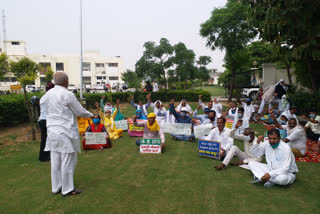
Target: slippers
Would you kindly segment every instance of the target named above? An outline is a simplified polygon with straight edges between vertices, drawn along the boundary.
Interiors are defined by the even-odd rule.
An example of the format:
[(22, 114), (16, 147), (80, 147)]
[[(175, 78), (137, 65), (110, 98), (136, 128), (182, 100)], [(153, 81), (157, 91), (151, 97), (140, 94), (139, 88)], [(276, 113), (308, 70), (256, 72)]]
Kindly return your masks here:
[(73, 190), (68, 193), (63, 195), (64, 196), (70, 196), (80, 194), (82, 191), (79, 189), (75, 189)]

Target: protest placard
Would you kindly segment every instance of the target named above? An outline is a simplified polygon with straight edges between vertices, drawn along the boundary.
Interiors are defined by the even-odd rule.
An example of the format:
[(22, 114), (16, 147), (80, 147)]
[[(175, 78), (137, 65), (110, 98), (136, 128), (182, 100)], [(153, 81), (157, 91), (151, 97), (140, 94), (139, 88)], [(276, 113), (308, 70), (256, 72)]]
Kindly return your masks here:
[(87, 145), (102, 144), (106, 144), (106, 139), (107, 133), (105, 132), (86, 132), (85, 135), (85, 144)]
[(202, 140), (198, 140), (198, 154), (202, 156), (205, 156), (211, 158), (220, 160), (220, 151), (221, 147), (220, 142), (212, 141)]
[[(140, 127), (134, 126), (133, 121), (133, 119), (127, 119), (127, 123), (129, 124), (129, 130), (132, 131), (143, 131), (143, 127)], [(137, 122), (146, 121), (144, 120), (137, 120)]]
[(226, 118), (225, 128), (226, 127), (228, 128), (231, 129), (233, 124), (234, 120), (229, 118)]
[(162, 123), (161, 125), (161, 129), (165, 132), (163, 133), (170, 133), (180, 135), (191, 135), (191, 124), (177, 123)]
[(127, 120), (118, 120), (120, 121), (115, 121), (116, 128), (119, 129), (128, 130), (128, 124)]
[(195, 138), (198, 138), (209, 134), (212, 129), (212, 124), (204, 124), (206, 125), (202, 125), (194, 126), (194, 132)]
[(160, 154), (161, 152), (161, 139), (140, 139), (140, 151), (141, 153), (145, 153)]

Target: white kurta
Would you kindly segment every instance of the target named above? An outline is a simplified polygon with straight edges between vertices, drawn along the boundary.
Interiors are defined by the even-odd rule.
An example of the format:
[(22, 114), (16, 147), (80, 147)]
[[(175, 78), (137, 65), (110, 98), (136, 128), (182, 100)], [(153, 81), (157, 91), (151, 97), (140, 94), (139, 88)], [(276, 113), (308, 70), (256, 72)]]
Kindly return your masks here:
[(239, 134), (236, 134), (237, 129), (232, 129), (230, 133), (230, 136), (231, 138), (243, 141), (244, 145), (244, 152), (242, 152), (236, 145), (232, 146), (230, 150), (226, 156), (223, 162), (223, 164), (227, 166), (234, 156), (234, 155), (238, 155), (236, 156), (245, 163), (249, 163), (251, 161), (256, 161), (260, 162), (261, 161), (261, 157), (253, 155), (251, 151), (252, 146), (256, 144), (257, 142), (257, 138), (255, 137), (252, 143), (248, 142), (250, 141), (250, 138), (248, 138), (242, 134), (238, 135)]
[(305, 154), (306, 150), (306, 142), (307, 140), (305, 132), (303, 128), (304, 127), (299, 126), (294, 128), (295, 129), (290, 129), (289, 126), (285, 125), (282, 125), (282, 128), (287, 131), (288, 136), (286, 138), (290, 140), (288, 143), (290, 146), (290, 147), (294, 148), (299, 149), (303, 156)]
[(255, 109), (253, 104), (247, 105), (247, 103), (242, 102), (242, 105), (244, 109), (244, 116), (248, 118), (249, 120), (251, 117), (252, 113), (256, 112), (255, 111)]
[(85, 110), (77, 100), (74, 94), (70, 92), (64, 87), (57, 85), (45, 94), (40, 100), (40, 104), (45, 103), (46, 105), (47, 131), (47, 139), (45, 151), (51, 151), (51, 170), (52, 192), (57, 193), (61, 190), (61, 194), (66, 194), (74, 189), (73, 176), (77, 161), (77, 152), (81, 152), (80, 145), (80, 139), (76, 117), (92, 117), (93, 114)]
[(227, 155), (227, 153), (230, 149), (233, 144), (233, 139), (229, 137), (229, 135), (231, 131), (229, 128), (224, 127), (220, 135), (220, 133), (218, 127), (212, 129), (207, 137), (204, 138), (204, 140), (217, 141), (221, 143), (221, 148), (225, 150)]
[(264, 164), (253, 161), (249, 163), (249, 167), (255, 176), (260, 179), (264, 176), (265, 173), (269, 173), (271, 177), (270, 181), (280, 185), (287, 185), (293, 183), (295, 179), (295, 173), (299, 171), (296, 165), (294, 156), (289, 145), (281, 141), (279, 145), (275, 150), (271, 147), (268, 141), (262, 143), (253, 145), (251, 149), (252, 154), (256, 156), (261, 156), (265, 154), (267, 164)]
[(280, 116), (280, 117), (284, 115), (289, 121), (291, 118), (295, 118), (297, 120), (297, 124), (299, 124), (297, 117), (295, 114), (291, 114), (290, 111), (291, 110), (286, 110), (288, 111), (284, 111)]

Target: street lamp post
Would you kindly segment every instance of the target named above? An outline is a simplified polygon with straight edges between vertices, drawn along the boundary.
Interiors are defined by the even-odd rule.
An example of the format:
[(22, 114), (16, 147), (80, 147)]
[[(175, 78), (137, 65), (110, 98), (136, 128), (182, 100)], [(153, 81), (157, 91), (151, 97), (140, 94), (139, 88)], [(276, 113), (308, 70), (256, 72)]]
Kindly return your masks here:
[(83, 76), (83, 65), (82, 67), (83, 62), (83, 58), (82, 41), (82, 0), (80, 0), (80, 101), (84, 100), (83, 99), (83, 88), (82, 84)]

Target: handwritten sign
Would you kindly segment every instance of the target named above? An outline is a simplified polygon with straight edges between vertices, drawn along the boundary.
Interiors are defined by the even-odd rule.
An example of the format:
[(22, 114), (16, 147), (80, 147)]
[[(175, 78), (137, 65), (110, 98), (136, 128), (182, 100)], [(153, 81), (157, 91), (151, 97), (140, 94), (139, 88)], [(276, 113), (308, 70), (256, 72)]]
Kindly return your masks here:
[(220, 142), (211, 141), (203, 140), (199, 140), (198, 143), (198, 154), (202, 156), (205, 156), (211, 158), (220, 160), (220, 151), (221, 147)]
[(140, 151), (141, 153), (145, 153), (160, 154), (161, 152), (161, 139), (140, 139)]
[(227, 118), (226, 120), (225, 127), (229, 128), (230, 129), (231, 129), (234, 121), (233, 119)]
[[(282, 129), (278, 129), (280, 133), (280, 137), (281, 139), (285, 139), (287, 136), (287, 132), (286, 131)], [(268, 131), (265, 131), (264, 137), (264, 141), (267, 141), (268, 139)]]
[(86, 132), (85, 135), (86, 141), (85, 139), (85, 144), (87, 145), (102, 144), (106, 144), (106, 139), (107, 133), (105, 132)]
[(206, 124), (202, 125), (199, 125), (194, 127), (194, 130), (195, 138), (199, 138), (203, 136), (208, 135), (212, 129), (212, 124)]
[[(143, 131), (143, 127), (140, 127), (134, 126), (133, 119), (127, 119), (127, 123), (129, 124), (129, 130), (132, 131)], [(137, 120), (137, 122), (146, 121), (144, 120)]]
[(177, 123), (162, 123), (161, 125), (161, 129), (165, 132), (163, 133), (169, 133), (179, 135), (191, 135), (191, 124)]
[(120, 121), (115, 121), (116, 128), (119, 129), (128, 130), (128, 125), (127, 120), (118, 120)]

